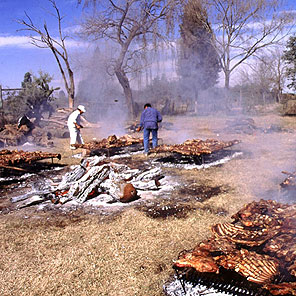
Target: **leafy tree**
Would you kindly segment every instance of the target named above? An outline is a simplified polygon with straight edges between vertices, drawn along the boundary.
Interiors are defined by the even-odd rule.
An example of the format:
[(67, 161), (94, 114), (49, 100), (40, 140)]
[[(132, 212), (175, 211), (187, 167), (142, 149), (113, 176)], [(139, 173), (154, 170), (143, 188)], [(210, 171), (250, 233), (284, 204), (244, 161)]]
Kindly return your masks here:
[(288, 84), (288, 87), (293, 90), (296, 91), (296, 36), (291, 36), (288, 41), (286, 47), (287, 48), (284, 52), (283, 58), (287, 66), (286, 73), (288, 80), (290, 80), (292, 82)]
[(48, 112), (50, 116), (53, 111), (53, 108), (50, 103), (54, 98), (52, 95), (55, 90), (60, 89), (58, 88), (54, 89), (48, 85), (51, 82), (52, 78), (48, 73), (39, 72), (39, 76), (33, 76), (31, 73), (27, 72), (21, 85), (23, 89), (17, 94), (13, 94), (8, 97), (5, 101), (6, 105), (5, 109), (7, 113), (14, 116), (15, 119), (17, 119), (23, 115), (26, 115), (31, 118), (35, 118), (35, 124), (38, 125), (40, 121), (43, 117), (43, 113)]
[(195, 100), (197, 100), (198, 92), (200, 90), (204, 90), (215, 85), (217, 82), (221, 68), (218, 55), (212, 41), (212, 31), (207, 19), (207, 12), (200, 0), (189, 0), (185, 6), (183, 11), (182, 22), (180, 26), (181, 39), (179, 44), (178, 65), (178, 72), (182, 79), (181, 84), (190, 86), (194, 93)]

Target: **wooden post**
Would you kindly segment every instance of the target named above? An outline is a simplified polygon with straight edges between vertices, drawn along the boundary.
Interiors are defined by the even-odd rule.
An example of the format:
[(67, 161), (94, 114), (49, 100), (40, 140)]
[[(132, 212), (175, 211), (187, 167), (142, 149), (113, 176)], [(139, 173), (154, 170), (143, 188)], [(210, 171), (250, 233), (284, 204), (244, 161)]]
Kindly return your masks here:
[(2, 89), (2, 85), (0, 85), (0, 109), (3, 109), (3, 102)]

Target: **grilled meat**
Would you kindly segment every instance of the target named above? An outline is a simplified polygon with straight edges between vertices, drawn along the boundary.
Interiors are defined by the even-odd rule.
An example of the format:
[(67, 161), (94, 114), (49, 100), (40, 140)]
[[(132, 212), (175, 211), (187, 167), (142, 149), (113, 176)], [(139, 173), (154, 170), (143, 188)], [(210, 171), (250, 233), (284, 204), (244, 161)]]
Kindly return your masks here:
[(226, 142), (220, 141), (213, 139), (208, 139), (204, 141), (202, 140), (196, 139), (192, 139), (194, 140), (188, 140), (183, 143), (184, 144), (166, 145), (161, 145), (155, 148), (151, 149), (151, 152), (159, 153), (164, 152), (179, 153), (183, 155), (193, 155), (210, 154), (214, 152), (234, 145), (239, 143), (241, 141), (235, 140)]
[(140, 138), (136, 138), (129, 135), (125, 135), (121, 137), (117, 138), (114, 134), (100, 141), (93, 141), (88, 143), (82, 144), (75, 144), (76, 149), (77, 148), (82, 148), (91, 150), (100, 149), (116, 148), (129, 146), (135, 144), (142, 143), (144, 139)]
[(248, 279), (247, 280), (260, 284), (268, 282), (278, 273), (279, 267), (278, 260), (267, 255), (262, 255), (252, 251), (241, 249), (229, 254), (216, 257), (215, 258), (217, 264), (227, 269), (232, 269)]
[(215, 236), (224, 238), (236, 243), (243, 244), (252, 247), (259, 246), (272, 237), (279, 233), (280, 228), (275, 228), (271, 229), (263, 228), (256, 230), (252, 230), (246, 229), (242, 226), (238, 225), (235, 225), (231, 223), (221, 223), (214, 225), (211, 229)]
[(274, 295), (296, 295), (296, 282), (282, 282), (284, 283), (276, 284), (266, 284), (262, 287), (265, 289), (269, 290), (270, 293)]
[[(201, 242), (195, 247), (191, 253), (192, 258), (197, 258), (197, 262), (202, 262), (201, 257), (206, 258), (207, 262), (211, 257), (217, 266), (236, 272), (246, 278), (247, 280), (261, 285), (275, 295), (296, 295), (296, 283), (291, 280), (296, 277), (296, 204), (292, 205), (284, 204), (269, 200), (262, 200), (248, 204), (231, 217), (235, 220), (231, 223), (219, 223), (211, 227), (214, 236), (207, 240)], [(272, 284), (272, 280), (276, 277), (279, 279), (285, 278), (286, 282), (282, 284)], [(185, 258), (191, 258), (188, 253)]]
[(203, 241), (196, 246), (193, 251), (193, 253), (203, 251), (207, 251), (212, 253), (216, 252), (220, 252), (227, 253), (234, 251), (236, 249), (236, 245), (234, 242), (224, 238), (218, 238), (212, 237), (211, 239), (204, 241)]
[(31, 163), (39, 160), (56, 158), (61, 159), (61, 155), (60, 154), (37, 151), (33, 152), (28, 152), (20, 150), (9, 150), (5, 149), (5, 150), (0, 151), (0, 166), (13, 165), (15, 165), (25, 163), (31, 164)]
[(219, 268), (212, 257), (203, 252), (203, 255), (197, 256), (199, 255), (195, 255), (190, 252), (189, 252), (180, 257), (177, 261), (175, 261), (174, 265), (178, 267), (193, 267), (196, 271), (201, 272), (212, 272), (219, 273)]

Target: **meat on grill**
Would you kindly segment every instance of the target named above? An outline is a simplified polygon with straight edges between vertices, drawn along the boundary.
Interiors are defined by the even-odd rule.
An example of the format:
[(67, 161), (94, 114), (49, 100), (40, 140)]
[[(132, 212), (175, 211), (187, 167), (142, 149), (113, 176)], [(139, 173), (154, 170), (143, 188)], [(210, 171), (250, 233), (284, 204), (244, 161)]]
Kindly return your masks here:
[(209, 240), (203, 241), (196, 246), (193, 250), (193, 253), (197, 253), (202, 251), (215, 252), (221, 252), (228, 253), (234, 251), (236, 248), (236, 244), (228, 239), (219, 237), (219, 238), (212, 237)]
[(183, 155), (193, 155), (210, 154), (214, 152), (234, 145), (239, 143), (240, 141), (239, 140), (227, 141), (220, 141), (213, 139), (208, 139), (204, 141), (202, 140), (196, 139), (192, 139), (194, 140), (188, 140), (183, 143), (184, 144), (166, 145), (161, 145), (155, 148), (151, 149), (151, 152), (157, 153), (168, 152), (172, 153), (174, 152), (179, 153)]
[(18, 164), (27, 163), (29, 164), (36, 161), (46, 159), (51, 159), (56, 158), (61, 159), (61, 155), (60, 154), (37, 151), (33, 152), (28, 152), (20, 150), (9, 150), (5, 149), (0, 151), (0, 166), (16, 165)]
[(219, 268), (212, 257), (210, 255), (209, 257), (209, 252), (204, 252), (199, 255), (191, 253), (186, 253), (179, 258), (174, 264), (178, 267), (192, 267), (199, 272), (213, 272), (217, 273), (219, 272)]
[(218, 265), (222, 266), (226, 269), (230, 269), (234, 270), (243, 276), (247, 278), (249, 281), (261, 284), (268, 282), (278, 273), (279, 267), (278, 260), (267, 255), (258, 254), (258, 253), (244, 249), (240, 249), (230, 254), (219, 256), (215, 258)]
[(75, 144), (76, 149), (77, 148), (82, 148), (90, 150), (116, 148), (129, 146), (134, 144), (138, 144), (143, 142), (143, 138), (136, 138), (129, 135), (125, 135), (121, 137), (117, 138), (114, 134), (100, 141), (93, 141), (88, 143), (82, 144)]
[(284, 283), (276, 284), (266, 284), (262, 287), (265, 289), (269, 290), (271, 294), (276, 295), (296, 295), (296, 282), (282, 282)]
[(235, 225), (231, 223), (221, 223), (214, 225), (211, 229), (215, 236), (225, 238), (235, 243), (246, 245), (251, 247), (258, 246), (262, 244), (269, 239), (279, 233), (280, 229), (279, 227), (271, 229), (265, 228), (257, 229), (256, 231), (244, 228), (244, 227), (239, 225)]
[[(212, 258), (218, 267), (217, 271), (214, 267), (212, 272), (218, 273), (221, 268), (232, 270), (244, 277), (249, 281), (261, 285), (261, 287), (268, 290), (275, 295), (296, 295), (296, 281), (292, 281), (296, 276), (296, 204), (291, 205), (284, 204), (269, 200), (259, 200), (261, 201), (249, 203), (232, 216), (234, 222), (219, 223), (211, 227), (212, 232), (214, 236), (206, 240), (199, 243), (190, 253), (186, 253), (185, 259), (190, 258), (195, 262), (202, 263), (202, 256), (210, 263)], [(175, 266), (180, 267), (186, 267), (186, 263), (181, 264), (176, 261)], [(273, 283), (273, 279), (279, 279), (286, 281), (278, 285), (278, 281)], [(202, 268), (197, 264), (190, 264), (194, 268), (198, 267), (198, 272)], [(184, 261), (184, 255), (180, 260)]]

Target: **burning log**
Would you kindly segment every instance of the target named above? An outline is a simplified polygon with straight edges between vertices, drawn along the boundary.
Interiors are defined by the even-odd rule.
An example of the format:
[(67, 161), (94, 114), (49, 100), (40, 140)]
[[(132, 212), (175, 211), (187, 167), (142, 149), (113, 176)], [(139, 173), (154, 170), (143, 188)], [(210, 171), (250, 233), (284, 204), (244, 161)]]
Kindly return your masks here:
[(234, 145), (240, 143), (240, 141), (239, 140), (227, 141), (224, 142), (213, 139), (208, 139), (204, 141), (202, 140), (196, 139), (192, 139), (194, 140), (188, 140), (183, 143), (184, 144), (166, 145), (161, 145), (157, 147), (150, 150), (151, 152), (158, 153), (168, 152), (171, 153), (178, 153), (184, 155), (194, 155), (198, 156), (204, 154), (210, 154), (216, 151), (218, 151)]
[[(235, 220), (231, 223), (222, 223), (212, 226), (213, 237), (206, 241), (201, 242), (191, 251), (181, 255), (174, 263), (174, 267), (182, 270), (186, 273), (186, 268), (191, 267), (200, 273), (208, 272), (223, 274), (226, 270), (230, 270), (235, 273), (239, 274), (248, 281), (258, 284), (260, 288), (268, 289), (273, 295), (284, 295), (289, 294), (296, 295), (296, 284), (295, 280), (296, 272), (296, 245), (295, 241), (296, 235), (296, 205), (283, 204), (269, 200), (261, 200), (258, 202), (253, 202), (246, 205), (232, 217)], [(204, 266), (205, 262), (212, 262), (212, 271), (208, 268)], [(279, 281), (285, 282), (279, 285)], [(216, 264), (217, 268), (213, 268)]]
[[(69, 201), (75, 201), (81, 204), (87, 200), (101, 195), (101, 199), (103, 203), (124, 202), (122, 203), (133, 201), (139, 198), (137, 190), (158, 190), (161, 186), (160, 180), (164, 177), (161, 176), (162, 171), (158, 168), (152, 168), (149, 170), (142, 171), (138, 169), (132, 169), (125, 165), (103, 161), (106, 158), (97, 156), (84, 159), (81, 164), (76, 166), (73, 170), (65, 174), (59, 184), (52, 184), (43, 191), (38, 191), (34, 190), (21, 196), (17, 196), (10, 199), (14, 203), (21, 203), (27, 206), (41, 202), (50, 200), (55, 204), (59, 203), (63, 204)], [(38, 201), (36, 201), (36, 196), (38, 196)]]

